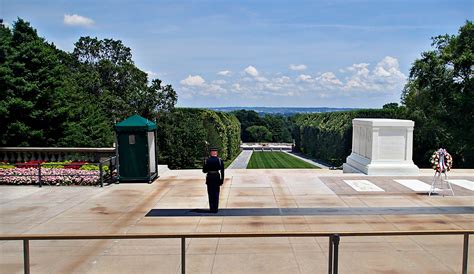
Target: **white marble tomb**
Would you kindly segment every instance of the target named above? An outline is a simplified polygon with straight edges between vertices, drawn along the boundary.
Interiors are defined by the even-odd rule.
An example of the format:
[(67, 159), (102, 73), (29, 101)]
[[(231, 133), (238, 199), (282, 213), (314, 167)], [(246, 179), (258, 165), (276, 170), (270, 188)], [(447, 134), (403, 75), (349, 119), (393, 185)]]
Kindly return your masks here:
[(413, 144), (413, 136), (414, 122), (410, 120), (386, 119), (381, 119), (373, 118), (367, 119), (357, 118), (352, 121), (353, 126), (352, 149), (352, 153), (347, 157), (346, 162), (343, 166), (343, 173), (364, 173), (368, 175), (419, 175), (419, 169), (413, 162), (412, 158)]

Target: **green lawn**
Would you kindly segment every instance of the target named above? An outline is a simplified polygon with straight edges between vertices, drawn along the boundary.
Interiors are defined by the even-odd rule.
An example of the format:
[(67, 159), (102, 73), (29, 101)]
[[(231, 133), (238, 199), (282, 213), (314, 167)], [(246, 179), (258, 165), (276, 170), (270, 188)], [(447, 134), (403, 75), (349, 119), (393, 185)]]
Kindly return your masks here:
[(287, 154), (283, 152), (253, 152), (253, 153), (247, 166), (247, 169), (261, 169), (284, 168), (318, 168), (318, 167)]

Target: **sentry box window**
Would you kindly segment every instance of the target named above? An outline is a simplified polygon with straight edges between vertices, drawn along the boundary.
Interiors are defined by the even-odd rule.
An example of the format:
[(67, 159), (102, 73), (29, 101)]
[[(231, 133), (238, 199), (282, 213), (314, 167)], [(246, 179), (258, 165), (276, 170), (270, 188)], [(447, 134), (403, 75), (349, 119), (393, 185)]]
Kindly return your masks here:
[(131, 145), (135, 144), (135, 135), (131, 134), (133, 135), (129, 135), (129, 144)]

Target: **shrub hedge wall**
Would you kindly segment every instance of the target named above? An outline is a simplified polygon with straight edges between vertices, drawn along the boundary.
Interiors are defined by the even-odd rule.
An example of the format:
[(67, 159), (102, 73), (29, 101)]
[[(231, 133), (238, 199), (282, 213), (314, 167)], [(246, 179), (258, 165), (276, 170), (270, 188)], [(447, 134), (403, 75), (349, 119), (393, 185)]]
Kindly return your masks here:
[(300, 151), (317, 159), (322, 160), (334, 166), (339, 166), (343, 164), (347, 156), (351, 153), (352, 143), (352, 119), (357, 118), (386, 118), (403, 119), (402, 115), (399, 111), (392, 109), (369, 109), (367, 110), (361, 110), (338, 112), (307, 114), (299, 114), (294, 117), (295, 125), (293, 129), (293, 137), (295, 141), (295, 148)]
[[(171, 169), (198, 168), (202, 168), (203, 159), (208, 153), (206, 148), (211, 147), (218, 147), (220, 157), (224, 160), (233, 159), (240, 151), (240, 124), (234, 115), (226, 113), (203, 109), (183, 108), (177, 108), (170, 112), (162, 113), (157, 117), (158, 149), (159, 162), (168, 164)], [(207, 140), (209, 145), (205, 145)]]

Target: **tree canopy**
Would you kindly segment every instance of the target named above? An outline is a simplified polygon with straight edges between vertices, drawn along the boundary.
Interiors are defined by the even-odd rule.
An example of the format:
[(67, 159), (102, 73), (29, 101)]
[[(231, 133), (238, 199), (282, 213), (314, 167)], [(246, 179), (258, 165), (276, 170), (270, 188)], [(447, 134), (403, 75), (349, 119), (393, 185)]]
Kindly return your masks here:
[[(293, 124), (290, 118), (282, 115), (268, 114), (261, 116), (256, 112), (252, 110), (240, 110), (232, 112), (237, 118), (241, 124), (241, 138), (243, 142), (292, 142), (291, 131)], [(270, 134), (261, 134), (265, 129), (269, 131)], [(255, 126), (260, 126), (257, 128), (253, 127)]]
[(472, 21), (467, 21), (459, 30), (458, 35), (442, 35), (432, 38), (433, 50), (422, 53), (420, 58), (413, 62), (408, 81), (402, 94), (402, 102), (406, 107), (408, 117), (416, 121), (416, 129), (420, 134), (415, 135), (415, 142), (423, 146), (424, 155), (414, 155), (427, 160), (432, 150), (439, 147), (444, 147), (453, 154), (455, 163), (459, 166), (472, 166), (474, 162), (474, 78), (472, 70), (474, 65), (474, 27)]
[(162, 81), (158, 79), (149, 80), (147, 74), (134, 65), (132, 51), (119, 40), (82, 37), (76, 43), (72, 53), (65, 52), (38, 36), (37, 31), (22, 19), (18, 19), (10, 29), (0, 23), (0, 86), (2, 86), (0, 102), (0, 128), (1, 146), (111, 146), (113, 141), (113, 126), (115, 122), (123, 119), (132, 114), (138, 114), (155, 121), (157, 114), (173, 109), (177, 101), (177, 95), (171, 85), (162, 85)]

